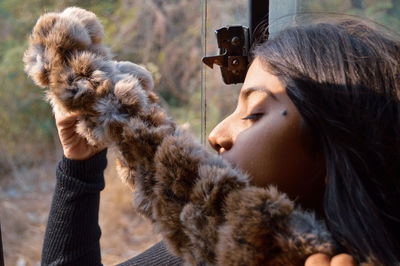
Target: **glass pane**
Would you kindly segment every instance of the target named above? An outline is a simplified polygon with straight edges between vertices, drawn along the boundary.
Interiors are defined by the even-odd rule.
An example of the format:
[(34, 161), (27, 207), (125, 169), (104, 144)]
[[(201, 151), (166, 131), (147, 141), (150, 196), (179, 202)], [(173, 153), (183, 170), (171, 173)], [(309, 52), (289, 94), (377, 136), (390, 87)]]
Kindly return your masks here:
[[(206, 137), (210, 133), (213, 128), (228, 115), (233, 112), (236, 106), (236, 101), (242, 84), (232, 85), (225, 85), (222, 79), (220, 68), (216, 66), (212, 69), (211, 69), (204, 65), (206, 84), (206, 98), (207, 102), (206, 113)], [(216, 29), (229, 25), (244, 25), (248, 26), (248, 0), (226, 0), (222, 1), (208, 1), (207, 24), (207, 55), (215, 55), (219, 54), (215, 32)]]
[[(298, 23), (307, 18), (306, 13), (313, 13), (319, 16), (318, 13), (324, 12), (354, 15), (362, 17), (366, 17), (389, 27), (396, 31), (400, 31), (400, 3), (396, 0), (338, 0), (334, 1), (330, 0), (269, 0), (270, 12), (270, 26), (269, 30), (271, 36), (288, 26)], [(213, 67), (215, 69), (205, 68), (206, 90), (207, 90), (206, 97), (207, 102), (206, 111), (206, 136), (217, 124), (234, 110), (238, 94), (242, 84), (234, 85), (225, 85), (222, 80), (219, 67)], [(222, 26), (237, 24), (248, 25), (248, 0), (239, 0), (225, 1), (208, 1), (207, 26), (207, 55), (214, 55), (218, 54), (218, 49), (214, 31)], [(199, 136), (200, 134), (200, 125), (192, 127)]]
[[(400, 3), (396, 0), (338, 0), (334, 1), (330, 0), (270, 0), (270, 31), (272, 36), (278, 31), (293, 24), (294, 20), (299, 24), (299, 14), (325, 12), (334, 13), (339, 15), (342, 14), (355, 15), (361, 17), (365, 17), (384, 25), (396, 31), (400, 31)], [(302, 19), (307, 18), (307, 14), (306, 16), (301, 16)]]
[(384, 25), (394, 30), (399, 31), (400, 29), (400, 2), (397, 0), (339, 0), (335, 1), (323, 0), (298, 0), (302, 3), (299, 6), (301, 11), (327, 11), (336, 12), (340, 14), (345, 14), (356, 15), (362, 17), (366, 17)]
[(293, 24), (296, 14), (299, 8), (298, 9), (299, 0), (270, 0), (269, 5), (270, 12), (269, 23), (269, 31), (271, 37), (281, 30)]

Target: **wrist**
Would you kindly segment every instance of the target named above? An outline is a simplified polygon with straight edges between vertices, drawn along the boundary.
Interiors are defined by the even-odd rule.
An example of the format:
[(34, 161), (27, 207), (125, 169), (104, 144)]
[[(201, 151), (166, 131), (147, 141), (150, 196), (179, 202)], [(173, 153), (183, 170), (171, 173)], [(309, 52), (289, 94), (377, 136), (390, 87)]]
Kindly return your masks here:
[(106, 147), (105, 146), (101, 147), (97, 146), (91, 146), (85, 147), (81, 146), (79, 147), (67, 148), (63, 148), (65, 157), (70, 160), (79, 161), (89, 160), (89, 159), (103, 151)]
[(103, 149), (103, 150), (94, 155), (87, 159), (81, 160), (71, 159), (64, 155), (62, 159), (59, 163), (58, 168), (66, 175), (78, 179), (86, 181), (91, 181), (98, 180), (99, 176), (103, 177), (103, 173), (107, 165), (107, 159), (106, 155), (107, 153), (107, 149)]

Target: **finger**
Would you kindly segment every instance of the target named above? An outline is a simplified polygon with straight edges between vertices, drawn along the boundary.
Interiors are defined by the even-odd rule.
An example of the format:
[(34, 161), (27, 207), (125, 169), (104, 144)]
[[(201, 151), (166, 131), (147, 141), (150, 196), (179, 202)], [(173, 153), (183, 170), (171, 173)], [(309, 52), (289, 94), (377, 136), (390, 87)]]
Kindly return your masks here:
[(58, 133), (60, 138), (64, 144), (69, 144), (70, 141), (76, 138), (78, 138), (79, 140), (80, 136), (75, 132), (75, 127), (72, 127), (68, 128), (60, 128), (58, 129)]
[(54, 106), (53, 110), (56, 122), (56, 123), (60, 121), (65, 121), (65, 120), (69, 121), (73, 119), (73, 118), (77, 118), (78, 114), (77, 113), (67, 112), (63, 110), (58, 106), (56, 106), (58, 105)]
[(57, 128), (58, 134), (62, 143), (68, 145), (69, 145), (70, 140), (77, 138), (79, 139), (80, 137), (76, 132), (76, 127), (77, 121), (76, 119), (71, 121), (60, 122), (57, 124)]
[(81, 138), (74, 132), (73, 131), (71, 132), (65, 132), (64, 136), (63, 134), (62, 137), (62, 142), (63, 146), (68, 147), (73, 147), (79, 144), (78, 142), (79, 142)]
[(80, 116), (77, 114), (65, 114), (67, 115), (59, 116), (55, 117), (56, 123), (57, 126), (62, 127), (67, 127), (71, 126), (76, 123), (77, 119)]
[(341, 254), (334, 256), (331, 260), (331, 266), (355, 266), (357, 265), (353, 257), (347, 254)]
[(330, 264), (330, 257), (325, 254), (321, 253), (317, 253), (308, 257), (305, 263), (305, 266), (329, 266)]

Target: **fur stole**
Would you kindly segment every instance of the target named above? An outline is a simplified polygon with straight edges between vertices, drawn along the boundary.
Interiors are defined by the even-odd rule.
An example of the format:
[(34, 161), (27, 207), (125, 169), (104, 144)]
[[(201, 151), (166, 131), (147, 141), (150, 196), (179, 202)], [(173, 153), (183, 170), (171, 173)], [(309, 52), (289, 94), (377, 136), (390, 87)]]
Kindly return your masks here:
[(59, 13), (47, 13), (39, 18), (29, 39), (30, 45), (24, 56), (25, 70), (38, 86), (48, 87), (47, 97), (56, 112), (79, 112), (80, 116), (77, 131), (93, 145), (107, 145), (115, 148), (118, 154), (118, 172), (122, 179), (135, 189), (135, 201), (138, 211), (151, 220), (163, 235), (171, 251), (182, 258), (187, 265), (302, 265), (309, 255), (319, 252), (334, 255), (335, 245), (323, 222), (317, 221), (313, 214), (303, 211), (275, 188), (257, 188), (249, 185), (248, 176), (215, 154), (210, 153), (197, 143), (184, 131), (179, 129), (158, 104), (153, 89), (152, 77), (145, 69), (133, 63), (113, 61), (107, 48), (102, 45), (103, 29), (94, 13), (72, 6)]

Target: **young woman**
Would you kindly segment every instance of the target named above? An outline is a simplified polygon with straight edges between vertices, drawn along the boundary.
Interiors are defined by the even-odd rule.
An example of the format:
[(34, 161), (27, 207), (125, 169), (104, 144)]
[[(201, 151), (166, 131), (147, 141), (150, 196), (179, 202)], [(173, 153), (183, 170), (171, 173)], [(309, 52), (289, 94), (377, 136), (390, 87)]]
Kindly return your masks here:
[(338, 20), (330, 23), (319, 23), (287, 29), (274, 38), (253, 48), (253, 61), (242, 89), (237, 108), (234, 113), (218, 125), (210, 135), (210, 143), (223, 157), (249, 172), (255, 185), (262, 186), (275, 184), (303, 206), (315, 210), (323, 216), (330, 231), (344, 249), (360, 261), (370, 254), (386, 265), (398, 265), (400, 258), (400, 208), (398, 204), (400, 164), (399, 158), (400, 112), (399, 98), (400, 94), (399, 41), (374, 30), (361, 21), (353, 20)]
[[(140, 210), (157, 224), (169, 242), (169, 247), (188, 261), (187, 256), (223, 264), (231, 259), (249, 265), (265, 264), (276, 265), (284, 260), (275, 260), (266, 254), (248, 254), (251, 247), (264, 248), (268, 245), (262, 237), (269, 229), (286, 233), (285, 228), (273, 223), (260, 227), (255, 220), (266, 202), (257, 203), (268, 190), (267, 202), (273, 198), (274, 204), (268, 206), (267, 213), (272, 217), (283, 210), (293, 211), (291, 203), (271, 190), (259, 189), (273, 185), (302, 207), (315, 212), (317, 217), (325, 221), (337, 248), (333, 254), (347, 253), (331, 257), (323, 254), (310, 255), (305, 265), (353, 265), (363, 262), (386, 265), (398, 265), (400, 261), (400, 208), (396, 201), (399, 191), (400, 82), (399, 59), (399, 41), (356, 20), (342, 20), (333, 22), (322, 22), (288, 28), (269, 40), (254, 46), (252, 52), (253, 59), (238, 99), (237, 109), (213, 130), (209, 137), (210, 143), (221, 157), (213, 157), (186, 137), (177, 142), (180, 133), (169, 134), (161, 141), (137, 139), (140, 143), (155, 145), (156, 154), (138, 144), (137, 160), (145, 158), (144, 165), (156, 161), (157, 168), (134, 168), (145, 176), (153, 170), (161, 178), (153, 184), (150, 179), (140, 180), (138, 189), (144, 191), (138, 205)], [(46, 233), (43, 251), (43, 264), (100, 265), (98, 214), (99, 194), (104, 186), (103, 173), (106, 163), (104, 147), (93, 146), (75, 130), (79, 114), (67, 115), (55, 112), (60, 139), (64, 150), (64, 157), (57, 168), (57, 183)], [(159, 244), (128, 262), (127, 265), (179, 265), (182, 261), (168, 252), (163, 244)], [(235, 185), (232, 194), (208, 194), (215, 205), (224, 203), (224, 207), (206, 206), (195, 210), (196, 204), (204, 204), (199, 198), (216, 188), (206, 185), (226, 177), (236, 176), (235, 183), (224, 182), (221, 191)], [(220, 239), (213, 239), (215, 235), (202, 232), (201, 226), (218, 231)], [(191, 195), (185, 194), (185, 189), (178, 181), (196, 187)], [(239, 240), (230, 231), (241, 227), (245, 232)], [(232, 238), (245, 248), (232, 247), (233, 252), (228, 252)], [(260, 235), (260, 239), (246, 239), (248, 230)], [(196, 216), (196, 210), (201, 211), (196, 224), (184, 222)], [(161, 137), (156, 131), (148, 131), (146, 136), (156, 139)], [(165, 182), (173, 184), (165, 191), (159, 183)], [(276, 253), (283, 252), (278, 245), (268, 249)], [(248, 218), (237, 221), (234, 215), (241, 215)], [(223, 229), (211, 227), (212, 224), (223, 224)], [(227, 215), (218, 217), (220, 209)], [(142, 199), (154, 192), (148, 201)], [(192, 229), (201, 232), (191, 236)], [(178, 204), (180, 212), (172, 212)], [(201, 189), (195, 183), (204, 182)], [(142, 124), (140, 130), (145, 130), (146, 123)], [(171, 160), (179, 161), (168, 166)]]

